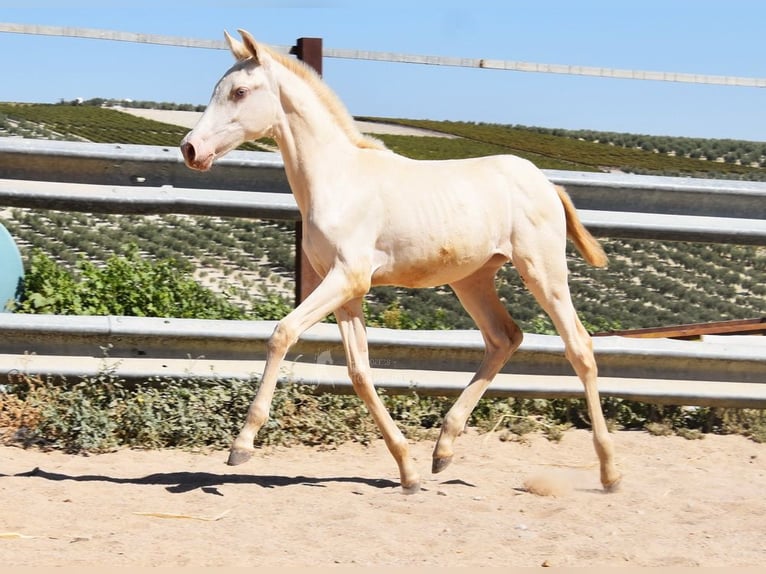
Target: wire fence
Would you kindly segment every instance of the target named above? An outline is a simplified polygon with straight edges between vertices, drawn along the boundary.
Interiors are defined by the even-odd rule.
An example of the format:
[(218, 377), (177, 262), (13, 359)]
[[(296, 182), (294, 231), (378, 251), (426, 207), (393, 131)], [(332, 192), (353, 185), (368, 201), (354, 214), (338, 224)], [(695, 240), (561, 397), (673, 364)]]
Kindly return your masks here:
[[(539, 73), (572, 75), (619, 79), (715, 85), (737, 87), (766, 88), (766, 78), (639, 70), (560, 64), (542, 63), (484, 58), (467, 58), (430, 55), (420, 55), (350, 49), (324, 48), (322, 54), (326, 58), (352, 59), (441, 66), (459, 67)], [(225, 42), (214, 40), (76, 27), (67, 27), (6, 23), (0, 23), (0, 32), (22, 34), (81, 38), (207, 49), (228, 49)], [(291, 46), (272, 46), (278, 50), (286, 53), (291, 51)]]

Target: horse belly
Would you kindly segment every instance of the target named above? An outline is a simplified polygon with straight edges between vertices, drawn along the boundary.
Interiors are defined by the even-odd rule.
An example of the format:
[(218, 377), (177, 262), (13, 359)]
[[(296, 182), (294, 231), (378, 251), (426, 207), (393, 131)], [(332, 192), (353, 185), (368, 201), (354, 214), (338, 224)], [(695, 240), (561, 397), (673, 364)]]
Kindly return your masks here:
[(385, 257), (386, 262), (375, 270), (372, 279), (373, 285), (393, 285), (411, 288), (431, 287), (448, 284), (470, 275), (485, 265), (498, 251), (487, 246), (469, 245), (460, 245), (448, 239), (428, 250), (415, 250), (411, 253), (399, 253)]

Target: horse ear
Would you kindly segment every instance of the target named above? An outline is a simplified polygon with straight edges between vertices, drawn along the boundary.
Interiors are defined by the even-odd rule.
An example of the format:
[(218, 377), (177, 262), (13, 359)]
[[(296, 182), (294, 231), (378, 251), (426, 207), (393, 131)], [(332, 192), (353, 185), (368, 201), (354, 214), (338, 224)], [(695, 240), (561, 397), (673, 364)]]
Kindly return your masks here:
[(261, 49), (260, 45), (256, 41), (250, 33), (245, 30), (239, 29), (238, 31), (242, 38), (244, 45), (248, 51), (249, 56), (253, 57), (256, 61), (260, 61), (260, 55)]
[(250, 58), (252, 55), (246, 46), (241, 42), (233, 37), (225, 30), (224, 31), (225, 40), (229, 48), (237, 61), (241, 61)]

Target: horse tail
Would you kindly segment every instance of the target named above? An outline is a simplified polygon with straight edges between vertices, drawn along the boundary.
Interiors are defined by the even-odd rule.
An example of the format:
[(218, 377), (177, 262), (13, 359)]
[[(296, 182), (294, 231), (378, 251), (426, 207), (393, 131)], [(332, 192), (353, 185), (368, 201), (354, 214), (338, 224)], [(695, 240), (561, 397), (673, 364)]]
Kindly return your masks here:
[(576, 248), (587, 262), (596, 267), (604, 267), (607, 263), (607, 257), (601, 245), (584, 226), (580, 220), (575, 207), (563, 186), (555, 185), (556, 190), (563, 205), (565, 211), (567, 236), (572, 240)]

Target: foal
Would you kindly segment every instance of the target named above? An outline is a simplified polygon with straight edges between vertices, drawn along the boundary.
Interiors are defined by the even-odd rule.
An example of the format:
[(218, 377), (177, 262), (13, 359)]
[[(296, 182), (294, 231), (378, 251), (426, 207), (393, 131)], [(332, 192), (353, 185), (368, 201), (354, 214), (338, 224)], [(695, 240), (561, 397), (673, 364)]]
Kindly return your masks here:
[(552, 184), (531, 162), (509, 155), (446, 161), (416, 161), (397, 155), (359, 132), (339, 99), (310, 68), (255, 41), (250, 34), (240, 29), (241, 42), (226, 34), (226, 40), (237, 61), (218, 82), (205, 113), (180, 145), (186, 164), (195, 170), (209, 170), (214, 160), (245, 142), (269, 135), (277, 142), (304, 227), (303, 247), (310, 262), (323, 281), (301, 304), (278, 323), (268, 343), (265, 370), (244, 425), (231, 448), (228, 464), (243, 464), (252, 454), (254, 437), (268, 417), (280, 365), (288, 350), (304, 331), (330, 313), (336, 314), (354, 390), (364, 400), (399, 468), (401, 485), (405, 493), (418, 491), (421, 480), (408, 451), (408, 444), (373, 388), (362, 306), (363, 298), (373, 285), (392, 285), (416, 288), (449, 284), (482, 333), (487, 350), (479, 369), (446, 416), (433, 453), (432, 472), (442, 471), (453, 459), (453, 444), (488, 385), (522, 342), (522, 333), (499, 300), (494, 285), (495, 273), (510, 260), (542, 307), (548, 313), (565, 344), (565, 353), (584, 386), (603, 487), (610, 490), (620, 480), (597, 389), (597, 370), (590, 337), (577, 317), (569, 292), (565, 248), (568, 236), (589, 264), (606, 265), (604, 250), (582, 225), (565, 190)]

